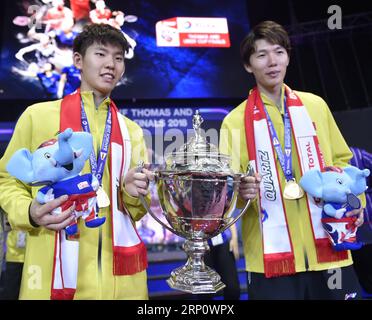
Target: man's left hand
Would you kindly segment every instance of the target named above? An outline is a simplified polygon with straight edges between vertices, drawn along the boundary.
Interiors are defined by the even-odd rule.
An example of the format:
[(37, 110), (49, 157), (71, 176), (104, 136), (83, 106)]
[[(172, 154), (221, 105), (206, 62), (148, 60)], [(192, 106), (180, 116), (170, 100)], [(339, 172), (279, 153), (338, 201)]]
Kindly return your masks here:
[(359, 208), (361, 209), (355, 209), (346, 213), (347, 218), (348, 217), (353, 216), (358, 216), (358, 217), (354, 224), (355, 224), (356, 227), (360, 227), (364, 222), (364, 208)]
[(256, 172), (254, 176), (246, 176), (241, 179), (241, 182), (239, 188), (239, 196), (245, 200), (251, 200), (255, 198), (258, 194), (259, 190), (259, 186), (261, 181), (261, 176), (257, 173)]

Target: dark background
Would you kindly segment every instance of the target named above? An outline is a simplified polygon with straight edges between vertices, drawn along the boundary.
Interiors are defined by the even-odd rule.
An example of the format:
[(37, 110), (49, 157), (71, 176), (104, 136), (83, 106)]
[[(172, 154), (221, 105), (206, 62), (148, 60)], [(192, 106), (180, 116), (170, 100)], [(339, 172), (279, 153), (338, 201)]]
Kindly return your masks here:
[[(327, 101), (349, 145), (365, 148), (372, 153), (372, 144), (370, 130), (372, 115), (372, 8), (372, 1), (356, 0), (334, 1), (267, 0), (253, 1), (181, 1), (150, 1), (147, 3), (156, 3), (163, 8), (155, 12), (145, 7), (143, 1), (124, 2), (119, 6), (127, 6), (127, 14), (135, 14), (148, 23), (138, 24), (138, 31), (146, 33), (157, 15), (165, 19), (173, 15), (184, 16), (200, 13), (209, 16), (223, 16), (224, 10), (226, 15), (231, 17), (229, 24), (232, 47), (228, 49), (212, 49), (182, 48), (181, 60), (171, 58), (178, 49), (155, 48), (152, 43), (156, 40), (138, 36), (138, 58), (142, 49), (148, 61), (139, 59), (142, 65), (139, 69), (143, 71), (151, 65), (158, 69), (150, 78), (158, 81), (157, 96), (149, 96), (144, 73), (125, 90), (114, 93), (118, 106), (127, 108), (136, 107), (175, 107), (184, 106), (193, 108), (202, 107), (218, 107), (230, 109), (239, 104), (245, 97), (254, 80), (242, 70), (238, 49), (241, 40), (250, 27), (263, 20), (274, 20), (284, 25), (289, 32), (292, 42), (291, 62), (287, 74), (286, 83), (293, 89), (312, 92), (321, 96)], [(35, 93), (18, 91), (15, 97), (0, 99), (0, 128), (12, 127), (22, 111), (37, 100), (29, 97)], [(327, 12), (329, 5), (339, 5), (342, 10), (342, 30), (328, 30), (327, 19), (331, 16)], [(194, 80), (203, 69), (204, 62), (213, 67), (201, 80), (209, 87), (207, 93), (194, 90), (182, 91), (195, 85)], [(6, 0), (4, 9), (0, 35), (4, 34), (4, 28), (10, 28), (6, 21), (12, 18), (8, 8), (14, 8), (15, 1)], [(7, 76), (2, 68), (0, 80), (9, 87), (17, 87), (16, 79)], [(162, 90), (173, 81), (177, 81), (182, 84), (176, 95), (174, 90)], [(127, 63), (127, 70), (129, 78), (134, 71), (135, 58)], [(9, 137), (4, 132), (0, 135), (1, 151), (5, 146)], [(180, 64), (190, 67), (188, 75), (179, 71), (176, 67)], [(219, 126), (219, 119), (213, 119), (213, 126)], [(3, 36), (0, 43), (3, 47), (6, 42)], [(107, 0), (109, 6), (118, 2)], [(200, 66), (194, 67), (195, 62), (201, 62)], [(6, 96), (0, 87), (0, 95)], [(134, 29), (135, 24), (129, 26)]]
[[(231, 1), (195, 0), (175, 1), (171, 0), (153, 1), (149, 0), (135, 1), (105, 0), (112, 11), (121, 10), (127, 15), (134, 15), (139, 19), (134, 23), (125, 22), (121, 29), (137, 42), (133, 59), (126, 60), (126, 83), (116, 88), (113, 96), (117, 99), (162, 99), (173, 98), (177, 99), (192, 98), (228, 98), (241, 96), (245, 89), (246, 74), (239, 62), (239, 43), (249, 28), (247, 13), (246, 0), (240, 0)], [(159, 21), (171, 18), (176, 17), (227, 17), (231, 43), (231, 48), (224, 48), (156, 47), (155, 24)], [(27, 15), (26, 7), (32, 2), (36, 3), (41, 0), (18, 0), (8, 2), (3, 21), (3, 42), (2, 67), (3, 75), (0, 79), (0, 84), (3, 88), (0, 98), (14, 99), (20, 95), (26, 95), (29, 99), (38, 100), (43, 97), (43, 92), (39, 90), (40, 86), (22, 78), (10, 71), (10, 65), (20, 65), (14, 56), (17, 51), (29, 44), (22, 44), (17, 40), (16, 35), (21, 34), (26, 35), (29, 26), (17, 26), (12, 23), (13, 17), (21, 15)], [(17, 86), (8, 82), (9, 78), (17, 82)], [(32, 52), (26, 58), (33, 60)], [(44, 32), (42, 28), (37, 32)], [(67, 6), (69, 1), (65, 0)]]
[[(326, 100), (343, 134), (349, 145), (364, 148), (372, 152), (371, 126), (372, 114), (372, 1), (355, 0), (335, 1), (261, 0), (263, 1), (250, 1), (248, 5), (249, 10), (248, 15), (250, 23), (253, 25), (265, 19), (274, 20), (284, 25), (289, 32), (292, 42), (291, 62), (288, 69), (286, 81), (288, 85), (299, 90), (312, 92), (321, 96)], [(327, 13), (329, 5), (339, 5), (342, 10), (342, 30), (330, 30), (327, 26), (327, 19), (332, 15)]]

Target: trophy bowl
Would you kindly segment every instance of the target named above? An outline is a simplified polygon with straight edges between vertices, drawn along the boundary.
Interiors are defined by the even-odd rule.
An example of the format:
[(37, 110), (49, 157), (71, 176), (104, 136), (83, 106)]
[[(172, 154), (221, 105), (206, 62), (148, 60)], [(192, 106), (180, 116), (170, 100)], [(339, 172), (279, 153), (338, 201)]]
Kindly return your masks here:
[[(215, 293), (225, 287), (218, 273), (204, 263), (203, 256), (209, 249), (207, 240), (217, 236), (237, 221), (246, 212), (251, 200), (247, 201), (242, 209), (236, 209), (236, 202), (242, 177), (253, 174), (251, 167), (247, 173), (234, 173), (230, 166), (230, 157), (219, 153), (217, 147), (207, 142), (201, 134), (200, 126), (203, 120), (197, 111), (193, 118), (193, 124), (195, 135), (189, 142), (184, 145), (176, 152), (166, 155), (164, 165), (147, 165), (154, 173), (154, 181), (161, 210), (168, 224), (164, 223), (157, 215), (153, 213), (143, 196), (140, 195), (141, 202), (152, 217), (165, 228), (185, 239), (183, 248), (188, 257), (186, 264), (172, 271), (171, 276), (167, 281), (171, 288), (195, 294), (208, 294)], [(139, 172), (145, 166), (142, 162), (138, 167)]]

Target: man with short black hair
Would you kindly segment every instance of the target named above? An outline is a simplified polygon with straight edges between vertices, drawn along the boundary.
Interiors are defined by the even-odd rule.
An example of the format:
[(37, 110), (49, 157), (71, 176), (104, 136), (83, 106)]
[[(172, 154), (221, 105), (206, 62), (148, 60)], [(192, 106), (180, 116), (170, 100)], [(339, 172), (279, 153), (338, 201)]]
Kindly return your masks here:
[[(120, 114), (109, 95), (125, 72), (124, 55), (129, 46), (122, 32), (108, 25), (92, 25), (86, 27), (75, 39), (73, 58), (75, 66), (81, 71), (81, 85), (79, 90), (61, 100), (45, 102), (28, 107), (18, 120), (13, 136), (3, 157), (0, 161), (0, 205), (7, 213), (12, 228), (28, 230), (28, 235), (20, 294), (20, 299), (148, 299), (146, 270), (147, 264), (146, 248), (135, 229), (133, 220), (139, 220), (146, 212), (138, 198), (139, 194), (147, 195), (147, 180), (152, 178), (152, 174), (145, 169), (140, 173), (134, 170), (139, 161), (147, 159), (142, 130), (137, 124)], [(6, 171), (6, 164), (15, 151), (21, 148), (26, 148), (33, 151), (43, 142), (48, 140), (68, 127), (76, 131), (88, 131), (93, 135), (94, 153), (84, 166), (83, 173), (94, 173), (100, 182), (101, 195), (107, 195), (109, 202), (104, 201), (98, 214), (106, 216), (106, 222), (99, 228), (89, 229), (82, 223), (79, 227), (80, 233), (77, 237), (65, 239), (58, 236), (60, 231), (75, 219), (72, 206), (58, 215), (51, 215), (52, 210), (62, 205), (68, 196), (62, 196), (42, 205), (35, 200), (38, 187), (29, 187), (9, 175)], [(70, 251), (77, 253), (77, 259)]]
[[(272, 21), (264, 21), (254, 27), (241, 43), (241, 56), (246, 70), (254, 76), (257, 86), (250, 91), (247, 99), (227, 115), (222, 124), (220, 146), (221, 152), (232, 155), (232, 167), (241, 173), (250, 163), (262, 177), (259, 200), (251, 206), (243, 217), (242, 230), (248, 282), (249, 299), (342, 299), (359, 298), (360, 288), (353, 268), (349, 251), (336, 252), (332, 247), (321, 225), (321, 211), (312, 198), (305, 195), (298, 182), (305, 171), (315, 168), (321, 169), (325, 166), (347, 166), (351, 153), (342, 136), (325, 101), (312, 93), (294, 91), (283, 83), (289, 63), (290, 41), (287, 33), (282, 26)], [(341, 288), (329, 286), (334, 267), (340, 274)], [(359, 215), (355, 224), (359, 227), (363, 222), (363, 209), (348, 212), (348, 215)]]

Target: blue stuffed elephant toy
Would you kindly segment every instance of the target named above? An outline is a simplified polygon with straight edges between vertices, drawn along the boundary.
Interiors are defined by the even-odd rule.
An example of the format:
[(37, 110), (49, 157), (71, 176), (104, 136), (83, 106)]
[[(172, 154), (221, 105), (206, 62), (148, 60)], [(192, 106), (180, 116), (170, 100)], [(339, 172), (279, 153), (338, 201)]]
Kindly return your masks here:
[(336, 251), (360, 249), (363, 244), (357, 241), (356, 237), (357, 227), (355, 226), (356, 216), (347, 217), (346, 213), (355, 209), (361, 209), (361, 202), (357, 196), (363, 193), (367, 188), (366, 178), (370, 175), (370, 171), (366, 169), (361, 170), (353, 166), (349, 166), (342, 169), (337, 167), (325, 167), (323, 172), (316, 169), (308, 170), (299, 181), (302, 188), (311, 196), (318, 200), (322, 200), (323, 204), (322, 219), (322, 224), (333, 246)]
[(75, 220), (64, 229), (69, 236), (77, 234), (78, 230), (77, 221), (79, 217), (83, 218), (87, 227), (97, 227), (105, 222), (105, 217), (99, 218), (96, 208), (96, 192), (99, 187), (99, 183), (96, 177), (91, 174), (79, 175), (83, 168), (93, 149), (93, 140), (90, 133), (82, 132), (74, 132), (69, 128), (58, 135), (57, 139), (52, 139), (45, 142), (33, 153), (25, 148), (16, 151), (7, 164), (6, 170), (13, 176), (27, 184), (34, 186), (37, 185), (46, 185), (38, 191), (36, 199), (40, 204), (44, 204), (63, 195), (68, 195), (68, 200), (59, 207), (53, 210), (52, 214), (58, 214), (75, 204)]

